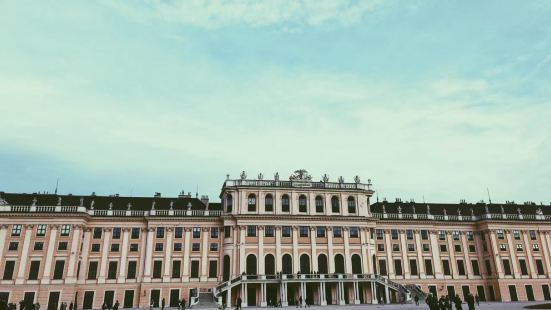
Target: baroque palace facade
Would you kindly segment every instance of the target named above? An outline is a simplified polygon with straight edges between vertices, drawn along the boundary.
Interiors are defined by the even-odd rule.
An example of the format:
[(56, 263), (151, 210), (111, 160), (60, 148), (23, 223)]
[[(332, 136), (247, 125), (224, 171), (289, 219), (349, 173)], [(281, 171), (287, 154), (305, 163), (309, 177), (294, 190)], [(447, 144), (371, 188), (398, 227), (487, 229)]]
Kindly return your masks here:
[(182, 194), (177, 197), (135, 197), (0, 193), (0, 299), (16, 303), (22, 300), (56, 309), (61, 302), (74, 302), (78, 309), (95, 309), (118, 300), (123, 308), (158, 306), (164, 298), (167, 306), (175, 306), (182, 297), (192, 305), (224, 302), (230, 308), (240, 296), (243, 306), (293, 305), (298, 302), (325, 305), (362, 304), (399, 302), (431, 292), (439, 296), (458, 294), (462, 299), (469, 292), (478, 295), (481, 300), (509, 301), (524, 300), (550, 300), (551, 264), (551, 205), (478, 203), (438, 204), (395, 201), (372, 202), (371, 182), (361, 183), (358, 176), (350, 184), (341, 179), (331, 183), (326, 175), (317, 183), (303, 170), (298, 170), (287, 180), (280, 180), (277, 173), (272, 180), (265, 180), (262, 175), (250, 180), (243, 172), (239, 179), (224, 181), (220, 195), (221, 203), (210, 203), (207, 197), (197, 198)]

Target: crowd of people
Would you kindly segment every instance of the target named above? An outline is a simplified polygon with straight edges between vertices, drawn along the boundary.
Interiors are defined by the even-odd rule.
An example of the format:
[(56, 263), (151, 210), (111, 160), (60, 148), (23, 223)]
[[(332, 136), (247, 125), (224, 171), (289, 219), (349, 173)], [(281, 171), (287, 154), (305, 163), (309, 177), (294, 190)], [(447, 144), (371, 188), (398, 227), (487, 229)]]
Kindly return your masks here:
[[(0, 310), (40, 310), (41, 306), (39, 302), (33, 303), (31, 300), (31, 302), (23, 300), (22, 299), (19, 303), (19, 309), (18, 309), (16, 304), (12, 302), (10, 303), (9, 304), (7, 300), (1, 299), (0, 302)], [(76, 310), (76, 309), (73, 302), (70, 302), (69, 305), (65, 302), (62, 302), (59, 306), (59, 310)]]
[[(463, 310), (463, 302), (459, 296), (460, 295), (452, 296), (444, 295), (440, 297), (440, 299), (430, 293), (425, 300), (430, 310), (453, 310), (454, 305), (456, 310)], [(480, 301), (478, 295), (474, 296), (470, 292), (465, 298), (465, 302), (468, 306), (468, 310), (475, 310), (475, 305), (478, 306)], [(418, 300), (416, 297), (416, 305), (418, 305)]]

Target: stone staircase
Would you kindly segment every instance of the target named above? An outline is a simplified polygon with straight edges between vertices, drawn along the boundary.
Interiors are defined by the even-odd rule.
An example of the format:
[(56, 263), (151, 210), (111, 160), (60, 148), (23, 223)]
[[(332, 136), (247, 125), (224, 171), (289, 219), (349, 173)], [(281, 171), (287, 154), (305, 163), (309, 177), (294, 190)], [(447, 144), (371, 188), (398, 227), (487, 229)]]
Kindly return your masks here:
[(196, 309), (215, 309), (219, 308), (219, 306), (212, 293), (210, 292), (200, 292), (198, 297), (198, 304), (194, 305), (193, 308)]

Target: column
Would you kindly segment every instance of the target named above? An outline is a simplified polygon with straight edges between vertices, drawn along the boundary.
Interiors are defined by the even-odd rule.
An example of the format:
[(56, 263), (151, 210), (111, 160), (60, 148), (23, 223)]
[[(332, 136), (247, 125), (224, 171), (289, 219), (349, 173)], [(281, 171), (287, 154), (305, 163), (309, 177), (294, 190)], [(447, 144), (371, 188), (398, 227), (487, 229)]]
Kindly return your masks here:
[(276, 240), (275, 238), (276, 246), (276, 265), (275, 267), (276, 273), (282, 271), (282, 264), (281, 245), (281, 226), (276, 226), (275, 228)]
[(229, 288), (228, 289), (226, 293), (227, 294), (226, 297), (226, 307), (229, 309), (233, 308), (232, 307), (232, 300), (231, 287)]
[(384, 230), (385, 246), (387, 257), (387, 264), (388, 278), (390, 278), (394, 279), (395, 277), (394, 268), (394, 264), (392, 256), (392, 248), (391, 241), (390, 230), (386, 229)]
[(120, 283), (124, 283), (125, 281), (126, 267), (127, 261), (128, 249), (129, 237), (131, 228), (127, 227), (123, 227), (125, 228), (122, 228), (123, 234), (123, 236), (121, 248), (121, 256), (119, 273), (117, 282)]
[(287, 282), (282, 282), (282, 298), (281, 296), (282, 303), (282, 307), (284, 307), (288, 306), (287, 291)]
[(448, 247), (449, 257), (449, 262), (452, 274), (452, 279), (457, 279), (458, 275), (457, 262), (455, 255), (455, 249), (452, 240), (453, 239), (452, 232), (448, 231), (446, 231), (447, 247)]
[(429, 236), (431, 245), (432, 259), (434, 268), (434, 272), (435, 278), (439, 279), (443, 278), (439, 247), (436, 234), (436, 231), (432, 230), (430, 231), (429, 232)]
[(529, 272), (532, 278), (537, 278), (537, 272), (534, 266), (532, 254), (532, 250), (528, 235), (528, 231), (524, 230), (522, 232), (522, 236), (523, 236), (526, 254), (526, 259), (528, 262)]
[(190, 251), (191, 243), (190, 245), (191, 233), (191, 228), (189, 227), (185, 227), (184, 230), (185, 230), (184, 243), (184, 250), (183, 265), (182, 282), (188, 282), (189, 280), (189, 273), (190, 269), (189, 265), (190, 257)]
[[(77, 261), (79, 252), (81, 252), (83, 257), (85, 255), (79, 250), (80, 246), (80, 238), (82, 229), (82, 225), (73, 225), (72, 228), (73, 228), (71, 246), (69, 255), (69, 259), (67, 273), (65, 280), (65, 284), (71, 284), (76, 282), (76, 273)], [(88, 252), (87, 250), (86, 248), (86, 252)]]
[(248, 295), (247, 289), (247, 285), (248, 284), (244, 283), (242, 285), (241, 297), (242, 295), (242, 305), (243, 307), (247, 307), (247, 293)]
[(310, 231), (311, 251), (311, 258), (312, 270), (311, 274), (314, 271), (319, 271), (318, 269), (317, 250), (317, 246), (316, 242), (317, 234), (316, 227), (314, 226), (310, 226)]
[[(551, 253), (551, 238), (549, 232), (545, 232), (545, 237), (542, 241), (542, 243), (546, 243), (547, 248), (548, 250), (547, 254)], [(551, 277), (551, 269), (548, 269), (549, 276)], [(551, 258), (550, 259), (551, 261)]]
[(146, 252), (143, 281), (146, 282), (151, 282), (152, 272), (151, 274), (152, 264), (152, 260), (154, 244), (153, 242), (154, 238), (155, 230), (157, 230), (153, 227), (149, 227), (147, 233), (147, 244), (145, 249), (141, 249), (146, 251)]
[[(6, 224), (0, 224), (0, 243), (1, 245), (5, 245), (6, 243), (7, 235), (7, 231), (8, 225)], [(4, 258), (4, 253), (3, 253), (5, 246), (0, 246), (0, 265), (3, 265), (2, 259)]]
[(15, 284), (20, 284), (24, 283), (25, 279), (25, 274), (27, 262), (29, 255), (30, 240), (31, 238), (34, 225), (24, 225), (25, 229), (24, 240), (22, 248), (21, 259), (20, 257), (19, 267)]
[(265, 275), (265, 267), (264, 262), (265, 264), (264, 257), (264, 226), (259, 225), (261, 226), (258, 226), (258, 258), (257, 256), (258, 272), (256, 272), (260, 275)]
[(164, 267), (163, 278), (163, 282), (170, 282), (171, 274), (171, 258), (172, 254), (173, 232), (173, 227), (166, 227), (165, 229), (166, 233), (165, 252), (164, 262), (163, 263)]
[(299, 257), (298, 250), (298, 226), (292, 226), (293, 247), (293, 273), (296, 274), (300, 269)]
[(500, 256), (497, 244), (497, 240), (495, 232), (495, 230), (490, 230), (489, 234), (490, 236), (491, 245), (493, 253), (494, 264), (496, 268), (496, 272), (497, 272), (499, 278), (503, 278), (504, 274), (501, 260), (501, 256)]
[(417, 257), (418, 263), (419, 277), (420, 279), (424, 279), (426, 278), (425, 267), (424, 259), (422, 254), (423, 252), (421, 241), (420, 230), (416, 229), (413, 231), (414, 235), (415, 242), (415, 246), (417, 253)]
[(360, 304), (359, 291), (359, 287), (358, 282), (353, 282), (354, 294), (354, 304)]
[(98, 283), (105, 283), (106, 276), (107, 272), (108, 260), (108, 255), (110, 248), (111, 235), (111, 231), (112, 229), (108, 227), (104, 227), (106, 228), (103, 228), (103, 235), (102, 254), (101, 259), (100, 270), (98, 279)]
[[(86, 273), (88, 266), (88, 258), (90, 250), (90, 244), (91, 240), (92, 230), (91, 228), (83, 228), (84, 234), (84, 238), (82, 248), (82, 253), (80, 263), (80, 267), (79, 274), (78, 283), (85, 283), (87, 277)], [(77, 240), (76, 244), (79, 245), (79, 243)], [(75, 242), (74, 238), (72, 242)]]
[(385, 290), (386, 304), (390, 304), (390, 296), (389, 287), (385, 285)]
[(400, 239), (400, 245), (402, 257), (402, 262), (404, 275), (404, 279), (408, 279), (411, 277), (410, 270), (409, 262), (407, 252), (408, 254), (408, 250), (407, 248), (405, 230), (401, 229), (400, 231), (399, 229)]
[(201, 267), (200, 280), (203, 281), (207, 281), (208, 277), (208, 273), (207, 269), (208, 263), (209, 239), (209, 233), (210, 229), (207, 227), (203, 227), (202, 230), (202, 242), (201, 257), (202, 255), (201, 262)]
[[(145, 276), (146, 256), (147, 256), (148, 240), (147, 236), (148, 228), (141, 228), (140, 231), (140, 243), (139, 247), (140, 251), (140, 258), (138, 264), (137, 276), (138, 282), (140, 282), (144, 281)], [(150, 245), (148, 246), (152, 246), (154, 245)]]
[[(461, 239), (464, 256), (464, 263), (467, 276), (470, 279), (474, 277), (473, 273), (471, 261), (469, 255), (469, 250), (466, 237), (466, 233), (464, 232), (460, 232), (460, 237)], [(481, 261), (479, 264), (480, 267), (480, 263), (483, 263)], [(474, 234), (473, 237), (474, 239)]]
[(266, 295), (266, 283), (262, 283), (261, 286), (261, 307), (263, 307), (267, 306)]
[(328, 241), (327, 248), (328, 258), (327, 256), (328, 262), (328, 273), (332, 275), (335, 271), (334, 259), (333, 244), (333, 227), (329, 226), (327, 228), (327, 237)]
[[(544, 257), (544, 261), (548, 277), (551, 277), (551, 264), (549, 255), (550, 255), (549, 249), (547, 245), (547, 242), (546, 237), (548, 233), (549, 232), (541, 231), (539, 233), (542, 246), (542, 249)], [(0, 240), (2, 240), (1, 237)]]
[(376, 287), (376, 283), (377, 282), (374, 281), (370, 282), (371, 292), (372, 305), (373, 304), (378, 304), (378, 301)]
[(511, 230), (505, 230), (506, 237), (508, 245), (510, 257), (510, 261), (513, 271), (514, 277), (516, 278), (520, 278), (520, 274), (518, 265), (517, 264), (517, 259), (513, 242), (513, 238), (511, 235)]
[(245, 233), (246, 227), (247, 226), (239, 226), (240, 237), (239, 250), (240, 257), (239, 261), (240, 273), (238, 274), (242, 274), (247, 271), (246, 270), (245, 250), (245, 241), (246, 241), (245, 237), (246, 231)]
[[(299, 305), (302, 306), (305, 304), (306, 295), (305, 282), (300, 282), (300, 295), (302, 298), (302, 303)], [(300, 303), (300, 298), (299, 301)]]
[(325, 288), (326, 282), (320, 282), (319, 289), (320, 287), (320, 305), (325, 306), (323, 305), (327, 305), (326, 294)]
[(54, 251), (56, 248), (56, 243), (57, 233), (59, 229), (59, 225), (55, 224), (50, 226), (49, 238), (46, 257), (45, 261), (43, 274), (41, 282), (41, 284), (46, 284), (50, 283), (50, 277), (53, 257)]
[(481, 237), (484, 233), (484, 232), (480, 231), (482, 232), (474, 232), (475, 243), (479, 265), (480, 275), (481, 273), (482, 278), (484, 278), (483, 271), (482, 273), (482, 269), (483, 265), (485, 269), (484, 252)]
[(362, 227), (360, 230), (361, 253), (362, 261), (362, 272), (363, 274), (372, 273), (369, 269), (369, 267), (371, 259), (370, 255), (368, 253), (369, 249), (368, 236), (366, 236), (369, 232), (368, 228)]
[(345, 262), (345, 273), (350, 274), (352, 274), (352, 267), (350, 251), (349, 238), (350, 233), (349, 232), (349, 228), (344, 226), (343, 230), (344, 248), (345, 254), (344, 252)]

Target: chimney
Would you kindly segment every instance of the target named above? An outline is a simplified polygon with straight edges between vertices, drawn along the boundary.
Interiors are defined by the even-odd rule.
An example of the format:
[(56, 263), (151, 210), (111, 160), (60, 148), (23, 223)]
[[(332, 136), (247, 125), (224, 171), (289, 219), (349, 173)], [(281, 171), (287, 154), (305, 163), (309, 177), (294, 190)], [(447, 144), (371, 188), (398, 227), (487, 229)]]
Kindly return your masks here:
[(209, 199), (208, 195), (202, 195), (200, 200), (201, 200), (202, 203), (208, 208), (209, 203)]

